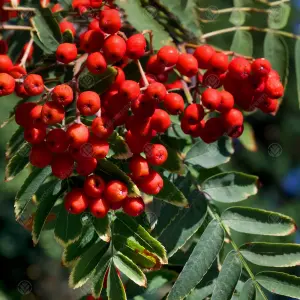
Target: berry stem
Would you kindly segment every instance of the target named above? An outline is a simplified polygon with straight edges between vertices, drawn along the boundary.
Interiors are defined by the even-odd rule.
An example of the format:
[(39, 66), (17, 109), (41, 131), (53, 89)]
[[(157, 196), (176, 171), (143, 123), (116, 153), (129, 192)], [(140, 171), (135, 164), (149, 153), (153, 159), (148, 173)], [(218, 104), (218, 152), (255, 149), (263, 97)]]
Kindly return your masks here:
[(149, 36), (149, 44), (150, 44), (149, 46), (150, 50), (150, 54), (153, 54), (154, 53), (153, 44), (153, 34), (152, 30), (145, 30), (141, 33), (144, 35), (148, 34)]
[(144, 71), (142, 66), (139, 60), (137, 60), (137, 64), (141, 75), (144, 82), (146, 89), (149, 85), (149, 83)]
[(276, 6), (281, 4), (284, 3), (290, 2), (290, 0), (282, 0), (271, 2), (270, 2), (267, 0), (254, 0), (257, 2), (270, 6)]
[(28, 44), (25, 52), (23, 56), (19, 65), (20, 66), (22, 66), (25, 70), (26, 68), (26, 64), (31, 48), (33, 44), (33, 38), (31, 38)]
[(8, 11), (12, 11), (27, 12), (34, 12), (36, 11), (35, 8), (27, 7), (17, 7), (3, 6), (3, 10)]
[(34, 28), (30, 26), (26, 26), (12, 25), (0, 25), (0, 30), (22, 30), (31, 31), (35, 31), (35, 29)]
[(183, 87), (184, 93), (186, 97), (189, 104), (192, 104), (193, 102), (193, 98), (188, 87), (186, 82), (182, 79), (181, 82)]
[(231, 8), (219, 9), (221, 10), (216, 9), (204, 8), (197, 8), (198, 11), (203, 12), (208, 12), (216, 15), (230, 13), (235, 11), (242, 12), (242, 11), (247, 12), (267, 13), (269, 13), (269, 10), (267, 9), (261, 9), (249, 7), (229, 7)]

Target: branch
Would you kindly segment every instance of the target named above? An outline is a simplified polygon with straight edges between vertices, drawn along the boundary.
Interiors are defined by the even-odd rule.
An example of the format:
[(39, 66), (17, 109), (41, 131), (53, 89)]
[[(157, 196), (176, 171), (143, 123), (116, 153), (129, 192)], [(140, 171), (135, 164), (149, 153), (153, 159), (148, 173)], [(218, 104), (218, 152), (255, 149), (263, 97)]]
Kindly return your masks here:
[(36, 30), (32, 27), (28, 26), (10, 25), (0, 25), (0, 30), (23, 30), (30, 31), (34, 31)]
[(20, 66), (24, 67), (26, 70), (26, 64), (31, 48), (33, 44), (33, 38), (31, 38), (26, 48), (26, 50), (23, 56), (19, 65)]
[(142, 66), (139, 60), (137, 60), (137, 64), (141, 75), (144, 82), (145, 87), (147, 88), (149, 85), (149, 83), (144, 71)]
[(267, 0), (254, 0), (257, 2), (264, 4), (268, 6), (275, 6), (279, 5), (283, 3), (288, 3), (291, 1), (289, 0), (282, 0), (271, 2), (270, 2)]

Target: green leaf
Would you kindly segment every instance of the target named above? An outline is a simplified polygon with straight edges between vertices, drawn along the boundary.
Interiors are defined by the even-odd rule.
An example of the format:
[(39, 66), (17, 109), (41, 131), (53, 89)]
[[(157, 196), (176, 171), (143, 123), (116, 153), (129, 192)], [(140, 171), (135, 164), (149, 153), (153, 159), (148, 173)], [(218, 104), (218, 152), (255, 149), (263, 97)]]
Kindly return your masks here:
[(253, 243), (249, 243), (241, 246), (240, 251), (246, 259), (254, 264), (262, 266), (275, 267), (287, 267), (298, 266), (300, 263), (300, 245), (296, 244), (270, 243), (263, 243), (255, 242)]
[(183, 269), (174, 285), (171, 290), (167, 298), (169, 300), (176, 300), (185, 298), (195, 287), (202, 280), (204, 276), (210, 268), (217, 256), (222, 247), (224, 240), (224, 231), (220, 225), (217, 221), (213, 220), (207, 227), (202, 235)]
[(5, 171), (5, 181), (10, 181), (17, 175), (28, 165), (29, 161), (29, 156), (31, 148), (31, 145), (28, 143), (24, 143), (18, 150), (14, 156), (10, 158), (6, 166)]
[(113, 261), (116, 267), (124, 274), (130, 279), (136, 283), (137, 285), (145, 287), (147, 286), (147, 281), (146, 277), (139, 267), (131, 260), (121, 253), (118, 253), (113, 257)]
[(282, 4), (270, 8), (270, 12), (268, 14), (268, 27), (272, 28), (273, 29), (281, 29), (285, 27), (287, 25), (289, 18), (291, 10), (291, 9), (290, 5), (284, 3), (280, 3)]
[(231, 156), (234, 152), (232, 145), (232, 140), (226, 137), (221, 137), (217, 142), (209, 144), (204, 143), (202, 140), (193, 145), (189, 152), (187, 153), (185, 161), (186, 163), (197, 166), (200, 166), (206, 169), (210, 169), (225, 163), (229, 162)]
[(296, 231), (297, 228), (294, 220), (287, 216), (274, 212), (258, 209), (247, 207), (232, 207), (223, 212), (222, 217), (222, 221), (229, 227), (239, 232), (261, 235), (281, 236), (285, 236), (291, 234)]
[(71, 8), (72, 4), (72, 0), (59, 0), (58, 2), (62, 5), (65, 10), (69, 10)]
[(168, 179), (164, 176), (162, 176), (164, 183), (163, 189), (156, 196), (155, 194), (155, 198), (162, 200), (171, 204), (174, 205), (181, 207), (188, 207), (188, 201), (182, 192)]
[(139, 190), (138, 188), (128, 175), (112, 162), (106, 159), (101, 159), (103, 160), (98, 161), (97, 172), (102, 174), (103, 175), (108, 179), (114, 180), (118, 179), (127, 184), (128, 190), (128, 195), (131, 197), (137, 197), (141, 195)]
[(63, 41), (63, 43), (74, 43), (74, 37), (72, 31), (68, 29), (69, 30), (65, 30), (62, 37)]
[(39, 240), (40, 236), (41, 233), (49, 215), (56, 202), (65, 190), (67, 185), (63, 185), (62, 181), (61, 181), (57, 179), (53, 181), (52, 180), (51, 185), (48, 189), (43, 191), (43, 196), (39, 201), (39, 203), (35, 215), (33, 223), (32, 236), (34, 244), (37, 244)]
[(118, 234), (122, 235), (126, 237), (131, 238), (151, 253), (157, 255), (161, 262), (166, 265), (167, 261), (166, 251), (164, 247), (154, 238), (139, 224), (135, 222), (134, 218), (130, 217), (122, 212), (116, 212), (116, 218), (114, 224), (114, 231)]
[[(206, 200), (200, 192), (196, 190), (189, 197), (190, 208), (179, 208), (176, 215), (170, 220), (170, 222), (161, 233), (158, 239), (165, 247), (168, 253), (169, 258), (173, 256), (177, 251), (183, 247), (186, 243), (197, 231), (203, 223), (206, 217), (207, 211), (207, 205)], [(164, 218), (167, 216), (163, 215), (161, 216)]]
[[(167, 44), (171, 44), (172, 40), (171, 36), (165, 31), (163, 26), (159, 24), (153, 16), (145, 9), (141, 5), (138, 1), (128, 1), (116, 0), (115, 2), (119, 7), (125, 11), (125, 16), (128, 21), (137, 31), (141, 32), (145, 30), (152, 30), (153, 34), (153, 46), (155, 50), (159, 50), (163, 46)], [(154, 12), (155, 16), (158, 11), (157, 11)]]
[(95, 268), (97, 265), (102, 256), (104, 255), (108, 248), (109, 244), (104, 242), (100, 240), (86, 251), (79, 260), (74, 267), (70, 275), (69, 282), (70, 286), (75, 289), (80, 287), (86, 283), (90, 276), (95, 270)]
[(56, 223), (55, 230), (54, 229), (55, 238), (58, 242), (60, 244), (64, 247), (68, 246), (70, 243), (74, 242), (79, 239), (82, 232), (82, 223), (81, 216), (72, 214), (67, 211), (64, 205), (62, 205), (61, 209), (58, 216)]
[(69, 244), (68, 246), (64, 248), (64, 251), (62, 257), (62, 261), (64, 265), (68, 267), (70, 266), (84, 253), (98, 240), (98, 234), (97, 234), (92, 226), (88, 226), (83, 228), (82, 233), (79, 239), (73, 243)]
[(235, 172), (225, 172), (213, 176), (209, 178), (202, 183), (202, 191), (207, 194), (209, 198), (214, 200), (220, 202), (228, 203), (237, 202), (247, 199), (248, 197), (256, 194), (258, 190), (257, 187), (258, 177), (249, 175), (243, 173)]
[(93, 218), (93, 224), (96, 231), (101, 239), (106, 242), (109, 242), (111, 238), (111, 235), (110, 224), (108, 215), (107, 215), (103, 218)]
[(234, 292), (236, 286), (240, 277), (242, 269), (242, 265), (237, 252), (231, 251), (227, 256), (223, 264), (219, 275), (216, 282), (212, 296), (211, 300), (230, 300)]
[(108, 139), (110, 147), (112, 154), (111, 156), (115, 159), (120, 159), (124, 160), (129, 158), (132, 157), (132, 154), (128, 146), (123, 137), (118, 134), (119, 133), (114, 132)]
[(244, 131), (242, 135), (242, 136), (239, 137), (239, 140), (246, 149), (252, 152), (256, 152), (257, 150), (257, 145), (254, 131), (252, 127), (249, 123), (245, 122), (244, 123)]
[(208, 285), (202, 286), (198, 288), (197, 286), (185, 299), (188, 300), (204, 300), (213, 293), (214, 288), (215, 284), (214, 282), (210, 282)]
[(280, 272), (276, 272), (269, 271), (265, 272), (262, 272), (256, 275), (256, 278), (257, 282), (269, 291), (273, 293), (289, 297), (292, 297), (296, 299), (300, 299), (300, 278), (292, 275), (287, 274)]
[(111, 300), (125, 300), (127, 299), (124, 287), (122, 282), (121, 279), (117, 273), (115, 265), (113, 261), (112, 261), (110, 265), (108, 277), (107, 290), (108, 299)]
[(239, 297), (239, 300), (255, 300), (256, 296), (256, 290), (254, 285), (252, 279), (248, 279), (244, 284)]
[[(230, 50), (236, 53), (242, 54), (243, 55), (252, 57), (253, 53), (253, 40), (252, 35), (250, 32), (246, 31), (237, 30), (234, 35)], [(241, 12), (235, 12), (240, 15)]]
[(104, 93), (110, 86), (114, 81), (117, 74), (117, 70), (116, 69), (112, 67), (108, 67), (106, 71), (103, 73), (99, 75), (95, 75), (91, 73), (86, 69), (79, 75), (79, 80), (78, 78), (79, 86), (80, 90), (83, 91), (91, 90), (96, 92), (100, 94)]
[(300, 40), (298, 39), (296, 40), (295, 49), (295, 68), (296, 74), (297, 86), (297, 90), (299, 106), (300, 108)]
[(12, 136), (6, 146), (6, 158), (9, 159), (16, 154), (24, 142), (24, 129), (21, 127), (19, 127)]
[(40, 8), (37, 12), (37, 13), (31, 20), (32, 24), (36, 31), (36, 33), (40, 41), (44, 46), (46, 48), (53, 53), (56, 51), (62, 39), (60, 30), (58, 24), (49, 8)]
[(32, 173), (28, 176), (21, 188), (17, 194), (15, 200), (15, 206), (14, 204), (16, 218), (19, 219), (25, 211), (27, 207), (32, 200), (33, 195), (36, 193), (40, 186), (51, 173), (51, 167), (47, 167), (43, 169), (41, 169), (35, 168)]
[[(240, 26), (244, 24), (246, 20), (246, 13), (242, 11), (238, 10), (232, 12), (230, 17), (229, 22), (236, 26)], [(234, 6), (235, 7), (237, 8), (242, 7), (248, 7), (253, 5), (253, 1), (251, 0), (233, 0)]]

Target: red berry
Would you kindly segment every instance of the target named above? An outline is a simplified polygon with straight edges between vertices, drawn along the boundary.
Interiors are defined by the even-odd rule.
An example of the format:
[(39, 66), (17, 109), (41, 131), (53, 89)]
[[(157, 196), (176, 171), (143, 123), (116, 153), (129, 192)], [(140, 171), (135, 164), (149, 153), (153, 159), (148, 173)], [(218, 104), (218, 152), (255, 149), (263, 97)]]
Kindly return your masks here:
[(67, 64), (73, 61), (77, 58), (77, 54), (78, 54), (76, 45), (74, 44), (68, 43), (64, 43), (59, 45), (56, 51), (56, 57), (57, 61), (63, 63), (63, 64)]
[(120, 86), (125, 80), (125, 74), (123, 70), (121, 68), (114, 66), (114, 67), (117, 71), (117, 76), (116, 74), (115, 80), (111, 87), (109, 88), (114, 89), (118, 89)]
[(183, 54), (180, 54), (178, 61), (176, 65), (177, 70), (183, 75), (188, 77), (192, 77), (196, 75), (198, 72), (198, 63), (196, 59), (193, 55), (185, 53), (181, 53)]
[(110, 35), (105, 41), (103, 47), (103, 52), (104, 56), (109, 62), (114, 63), (122, 59), (124, 56), (126, 52), (126, 43), (123, 38), (117, 35)]
[(99, 23), (100, 27), (105, 33), (112, 34), (117, 33), (120, 29), (122, 24), (121, 23), (121, 18), (119, 13), (118, 10), (114, 9), (107, 9), (109, 10), (104, 10), (100, 11), (99, 18)]
[(237, 109), (234, 108), (222, 114), (223, 123), (227, 133), (233, 130), (237, 127), (243, 125), (243, 119), (244, 121), (243, 114)]
[(15, 88), (15, 79), (10, 75), (6, 73), (0, 73), (0, 97), (3, 96), (5, 96), (13, 93)]
[(147, 160), (142, 157), (143, 156), (138, 155), (134, 155), (130, 161), (129, 168), (134, 178), (141, 178), (141, 177), (149, 175), (149, 166)]
[(67, 153), (61, 153), (55, 155), (51, 163), (52, 173), (54, 176), (62, 180), (67, 178), (70, 177), (73, 172), (74, 168), (74, 161), (72, 157)]
[(87, 127), (83, 124), (78, 124), (74, 123), (68, 128), (66, 133), (67, 133), (68, 140), (71, 146), (76, 147), (78, 147), (88, 142), (89, 138), (89, 131)]
[(23, 83), (16, 83), (15, 88), (15, 92), (17, 96), (21, 98), (25, 98), (29, 97), (29, 95), (26, 91)]
[(150, 117), (154, 114), (156, 106), (156, 103), (148, 100), (144, 94), (141, 94), (136, 100), (132, 101), (131, 105), (131, 109), (134, 115), (136, 115), (141, 118), (146, 118)]
[(65, 199), (64, 204), (67, 211), (72, 214), (80, 214), (86, 210), (89, 204), (88, 199), (85, 195), (82, 189), (75, 188), (65, 196)]
[(162, 63), (166, 67), (171, 67), (177, 64), (177, 63), (179, 56), (178, 50), (175, 47), (171, 46), (164, 46), (158, 51), (157, 56), (158, 61)]
[(74, 24), (65, 20), (64, 20), (59, 23), (60, 30), (62, 34), (66, 31), (68, 30), (71, 31), (73, 36), (77, 35), (76, 34), (76, 30)]
[(156, 109), (152, 117), (151, 118), (151, 128), (160, 133), (163, 133), (170, 127), (171, 123), (170, 117), (168, 113), (163, 110), (159, 109)]
[(31, 164), (36, 167), (40, 168), (44, 168), (49, 165), (50, 165), (51, 162), (53, 157), (51, 152), (50, 152), (46, 146), (46, 145), (44, 142), (36, 145), (34, 145), (32, 146), (29, 158)]
[(41, 116), (43, 106), (41, 105), (37, 105), (31, 109), (29, 113), (30, 123), (31, 126), (36, 127), (44, 126), (44, 124), (42, 118), (42, 114)]
[(92, 131), (98, 138), (102, 139), (106, 139), (113, 133), (114, 129), (113, 122), (111, 122), (109, 118), (105, 116), (101, 116), (103, 117), (98, 117), (93, 120), (91, 130), (92, 128)]
[(54, 13), (59, 12), (59, 11), (63, 11), (64, 8), (61, 6), (62, 5), (58, 3), (54, 5), (51, 10), (53, 14)]
[(279, 80), (271, 78), (268, 78), (265, 85), (265, 91), (270, 98), (272, 98), (277, 99), (282, 97), (284, 93), (284, 88), (282, 84)]
[(15, 120), (17, 124), (25, 128), (31, 126), (32, 124), (30, 117), (30, 113), (32, 109), (36, 106), (36, 104), (32, 102), (27, 102), (19, 104), (16, 108), (15, 115)]
[(148, 136), (151, 130), (152, 130), (150, 124), (150, 118), (141, 118), (140, 116), (136, 115), (129, 117), (126, 123), (126, 129), (131, 131), (134, 135), (147, 136)]
[(90, 73), (91, 72), (93, 74), (101, 74), (106, 71), (107, 67), (107, 64), (103, 55), (99, 52), (94, 52), (89, 55), (87, 60), (86, 65)]
[(209, 62), (211, 66), (212, 69), (218, 72), (224, 73), (225, 72), (228, 70), (229, 61), (228, 60), (228, 56), (223, 53), (215, 53), (211, 58)]
[(176, 115), (182, 113), (184, 110), (184, 100), (181, 95), (180, 95), (176, 93), (170, 93), (166, 95), (163, 102), (164, 104), (165, 109), (172, 115)]
[(8, 73), (13, 66), (13, 64), (11, 60), (8, 55), (2, 54), (0, 56), (0, 73)]
[(209, 88), (217, 89), (222, 86), (224, 78), (225, 78), (226, 74), (227, 73), (222, 73), (216, 72), (212, 70), (207, 70), (203, 76), (202, 81), (202, 85), (206, 87), (211, 87)]
[(46, 136), (46, 127), (44, 126), (40, 126), (38, 127), (33, 127), (25, 129), (24, 134), (24, 139), (28, 142), (32, 144), (38, 144), (44, 141), (44, 140)]
[[(157, 81), (157, 79), (154, 75), (150, 74), (145, 74), (145, 75), (147, 79), (149, 84), (153, 83)], [(139, 83), (141, 87), (145, 87), (146, 85), (144, 81), (143, 77), (141, 77)]]
[(71, 87), (69, 85), (65, 84), (62, 84), (55, 87), (52, 92), (52, 100), (57, 103), (63, 106), (66, 106), (72, 103), (73, 99), (73, 91)]
[(271, 69), (271, 70), (268, 74), (267, 78), (270, 79), (271, 78), (276, 79), (280, 81), (280, 76), (277, 71)]
[(154, 82), (148, 86), (145, 92), (146, 99), (157, 103), (163, 101), (167, 93), (165, 86), (161, 83), (157, 82)]
[(135, 100), (139, 97), (140, 93), (140, 88), (138, 83), (134, 81), (130, 80), (125, 80), (120, 86), (119, 91), (119, 95), (125, 99), (126, 99), (127, 102), (131, 102)]
[(27, 93), (31, 96), (36, 96), (41, 94), (44, 90), (44, 84), (43, 80), (41, 76), (36, 74), (31, 74), (27, 76), (24, 81), (24, 87)]
[(279, 104), (277, 99), (274, 99), (266, 97), (258, 106), (259, 109), (265, 113), (272, 113), (276, 112)]
[(97, 93), (96, 93), (92, 91), (85, 91), (80, 94), (77, 101), (77, 107), (81, 114), (85, 116), (91, 116), (96, 114), (99, 110), (101, 105), (100, 100), (100, 98)]
[(148, 137), (143, 137), (136, 135), (132, 134), (132, 132), (131, 131), (127, 131), (125, 135), (125, 139), (132, 153), (137, 154), (143, 152), (145, 146), (148, 141)]
[(144, 57), (146, 46), (146, 40), (143, 34), (134, 34), (136, 35), (132, 35), (126, 42), (126, 54), (128, 58), (136, 60), (136, 59), (140, 59), (143, 55)]
[(208, 89), (207, 89), (203, 92), (201, 100), (204, 107), (211, 110), (216, 110), (219, 106), (221, 102), (221, 96), (218, 90), (210, 88)]
[(146, 155), (147, 162), (153, 165), (161, 165), (165, 163), (168, 157), (168, 152), (166, 148), (163, 145), (159, 144), (147, 144), (144, 151)]
[(198, 123), (194, 125), (191, 125), (186, 118), (182, 118), (181, 123), (181, 128), (184, 133), (192, 136), (193, 137), (199, 137), (204, 127), (205, 123), (205, 121), (203, 120)]
[(145, 209), (145, 204), (142, 198), (141, 197), (135, 198), (131, 198), (127, 197), (124, 201), (123, 206), (123, 211), (127, 214), (133, 217), (136, 217), (143, 213)]
[(263, 58), (258, 58), (260, 59), (257, 59), (252, 62), (251, 69), (254, 76), (260, 77), (264, 77), (268, 75), (270, 73), (271, 69), (271, 64), (267, 59)]
[(92, 214), (93, 215), (97, 218), (104, 218), (107, 214), (110, 208), (110, 206), (108, 202), (103, 198), (99, 197), (100, 198), (92, 199), (90, 202), (89, 207)]
[(61, 153), (65, 152), (68, 148), (69, 144), (68, 139), (66, 132), (62, 129), (58, 128), (54, 128), (56, 129), (53, 129), (47, 134), (46, 141), (47, 146), (50, 151), (54, 153)]
[(224, 90), (222, 91), (220, 91), (219, 94), (221, 96), (221, 100), (219, 105), (217, 109), (218, 111), (222, 113), (228, 111), (233, 108), (234, 104), (234, 98), (231, 93), (228, 92)]
[(209, 69), (211, 65), (210, 64), (210, 60), (215, 53), (216, 53), (214, 49), (214, 48), (209, 45), (203, 45), (198, 47), (197, 47), (193, 55), (197, 59), (198, 63), (200, 69)]
[(43, 106), (41, 115), (42, 119), (43, 122), (48, 125), (53, 125), (62, 122), (65, 116), (64, 108), (61, 105), (54, 102), (46, 102)]
[(99, 20), (95, 18), (95, 19), (92, 20), (89, 24), (88, 29), (90, 30), (94, 30), (102, 32), (101, 28), (100, 30)]
[(80, 42), (80, 48), (87, 53), (91, 53), (101, 51), (99, 50), (103, 47), (104, 41), (104, 35), (101, 31), (95, 30), (88, 30), (88, 31), (84, 33), (81, 37)]
[(110, 147), (107, 141), (99, 139), (99, 138), (93, 135), (90, 135), (89, 142), (91, 144), (92, 148), (92, 155), (98, 160), (105, 158), (108, 155)]
[(195, 104), (192, 104), (188, 105), (184, 112), (184, 120), (185, 118), (188, 122), (188, 123), (192, 125), (196, 125), (198, 123), (203, 119), (205, 114), (202, 105), (193, 103)]
[(22, 67), (17, 65), (18, 66), (14, 66), (11, 68), (10, 69), (8, 73), (14, 78), (17, 79), (22, 77), (27, 74), (26, 70)]
[(229, 136), (233, 138), (236, 138), (240, 137), (243, 133), (244, 129), (244, 125), (240, 125), (242, 126), (235, 127), (233, 131), (232, 129), (232, 131), (228, 133), (228, 137)]
[(89, 175), (91, 176), (87, 177), (84, 183), (84, 191), (87, 196), (96, 198), (100, 197), (103, 193), (105, 189), (105, 182), (100, 176), (96, 175)]
[(114, 210), (118, 210), (122, 207), (124, 200), (122, 201), (111, 203), (110, 204), (110, 209)]
[(78, 160), (77, 159), (77, 164), (76, 169), (77, 173), (82, 176), (87, 176), (94, 172), (97, 166), (97, 161), (95, 158), (91, 157), (86, 157), (88, 158), (82, 158)]
[(228, 67), (229, 72), (232, 77), (238, 80), (243, 80), (248, 79), (251, 74), (251, 65), (249, 61), (242, 57), (236, 57), (238, 58), (234, 58), (230, 63)]
[(163, 73), (165, 68), (164, 64), (163, 64), (158, 60), (157, 55), (153, 55), (155, 56), (151, 56), (148, 61), (146, 66), (146, 70), (148, 73), (157, 74)]
[(162, 178), (159, 173), (153, 170), (152, 170), (149, 175), (142, 179), (140, 183), (139, 181), (139, 186), (142, 191), (150, 195), (155, 195), (159, 193), (162, 189), (164, 185), (163, 179)]
[(200, 136), (205, 143), (212, 143), (218, 140), (225, 132), (223, 124), (223, 120), (220, 118), (214, 117), (216, 118), (211, 118), (208, 120), (207, 120), (203, 129), (200, 133)]
[(128, 190), (125, 184), (117, 180), (112, 180), (114, 181), (110, 181), (106, 186), (104, 193), (105, 197), (110, 203), (122, 201), (127, 197), (128, 191)]

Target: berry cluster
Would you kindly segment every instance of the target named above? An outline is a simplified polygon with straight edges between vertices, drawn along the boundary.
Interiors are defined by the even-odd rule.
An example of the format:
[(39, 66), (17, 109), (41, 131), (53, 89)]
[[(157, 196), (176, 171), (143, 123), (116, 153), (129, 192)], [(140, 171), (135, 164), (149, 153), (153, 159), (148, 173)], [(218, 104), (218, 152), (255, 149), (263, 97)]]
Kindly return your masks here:
[[(181, 53), (174, 46), (164, 46), (154, 55), (151, 47), (147, 52), (147, 41), (142, 33), (135, 34), (127, 38), (120, 30), (122, 26), (120, 14), (111, 1), (107, 2), (87, 0), (73, 0), (73, 9), (80, 15), (96, 9), (98, 14), (93, 13), (93, 18), (84, 32), (78, 35), (75, 26), (66, 19), (60, 22), (59, 26), (62, 33), (68, 30), (77, 38), (78, 43), (61, 43), (56, 50), (57, 64), (66, 66), (74, 63), (85, 53), (87, 58), (79, 72), (87, 70), (94, 75), (104, 74), (111, 65), (115, 69), (117, 74), (112, 84), (100, 95), (92, 90), (80, 91), (78, 82), (79, 74), (75, 74), (72, 81), (60, 84), (51, 89), (47, 88), (41, 76), (32, 72), (27, 74), (23, 60), (25, 53), (28, 64), (33, 54), (33, 45), (25, 45), (20, 55), (20, 60), (15, 65), (6, 54), (0, 54), (0, 96), (8, 95), (14, 92), (21, 98), (41, 95), (40, 102), (24, 102), (17, 106), (15, 113), (16, 123), (24, 128), (24, 139), (32, 145), (30, 156), (31, 164), (41, 169), (51, 165), (53, 175), (61, 179), (67, 179), (76, 170), (77, 174), (85, 177), (84, 189), (76, 188), (66, 195), (65, 208), (75, 214), (83, 212), (88, 207), (96, 217), (104, 217), (109, 210), (122, 208), (129, 215), (136, 216), (143, 212), (145, 206), (142, 198), (130, 198), (125, 184), (115, 180), (105, 183), (103, 179), (95, 174), (98, 161), (107, 157), (110, 147), (109, 139), (115, 130), (123, 134), (132, 155), (129, 162), (130, 176), (143, 193), (154, 195), (158, 194), (164, 186), (163, 178), (152, 168), (162, 166), (169, 156), (165, 145), (153, 143), (154, 136), (166, 133), (171, 124), (170, 115), (179, 115), (183, 132), (194, 137), (199, 137), (206, 143), (213, 143), (225, 134), (231, 137), (239, 137), (243, 132), (243, 115), (240, 109), (248, 111), (258, 108), (264, 112), (269, 113), (276, 111), (278, 104), (277, 98), (282, 97), (284, 90), (279, 76), (266, 59), (258, 59), (251, 61), (243, 57), (233, 58), (230, 62), (226, 53), (216, 51), (213, 47), (206, 45), (199, 46), (193, 54)], [(132, 61), (138, 64), (141, 75), (140, 81), (127, 80), (123, 68)], [(76, 110), (76, 120), (72, 123), (66, 124), (66, 111), (73, 106)], [(180, 91), (194, 89), (195, 97), (186, 104)], [(138, 59), (151, 53), (144, 71)], [(170, 72), (176, 72), (180, 78), (172, 83), (167, 83)], [(82, 123), (81, 117), (94, 117), (90, 126)], [(190, 88), (186, 85), (190, 78), (194, 78), (197, 86)], [(58, 4), (51, 8), (53, 12), (61, 11), (62, 7)], [(203, 75), (201, 70), (206, 70)]]

